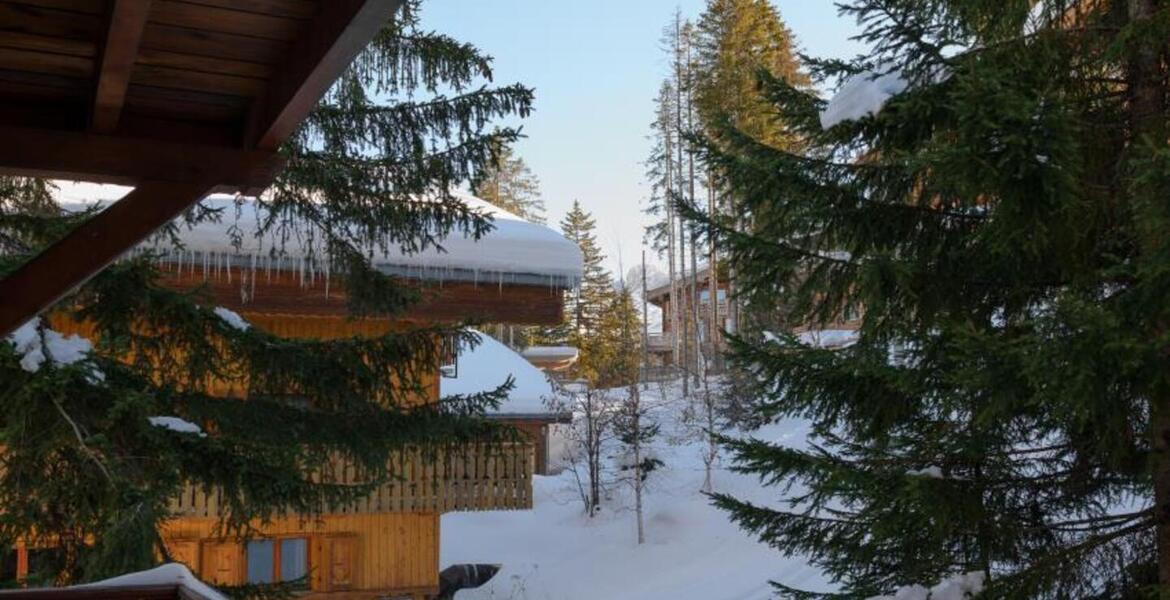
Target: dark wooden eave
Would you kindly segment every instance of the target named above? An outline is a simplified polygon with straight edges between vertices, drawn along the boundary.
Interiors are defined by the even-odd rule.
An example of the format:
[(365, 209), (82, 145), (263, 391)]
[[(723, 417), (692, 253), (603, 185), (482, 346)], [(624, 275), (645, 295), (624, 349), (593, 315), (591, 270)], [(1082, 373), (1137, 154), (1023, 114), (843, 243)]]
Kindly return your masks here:
[(0, 140), (0, 173), (136, 185), (132, 192), (0, 282), (0, 337), (49, 306), (212, 191), (255, 191), (268, 185), (280, 169), (276, 150), (298, 127), (326, 91), (404, 2), (395, 0), (0, 0)]
[[(321, 275), (309, 281), (299, 272), (253, 270), (231, 267), (232, 275), (212, 273), (189, 266), (184, 271), (181, 265), (160, 263), (163, 284), (182, 291), (201, 288), (212, 296), (216, 304), (243, 313), (321, 317), (343, 317), (350, 314), (346, 289), (336, 281), (331, 284)], [(417, 288), (422, 300), (395, 319), (423, 323), (473, 321), (522, 325), (556, 325), (563, 319), (564, 289), (556, 286), (507, 283), (444, 282), (403, 279), (404, 284)]]

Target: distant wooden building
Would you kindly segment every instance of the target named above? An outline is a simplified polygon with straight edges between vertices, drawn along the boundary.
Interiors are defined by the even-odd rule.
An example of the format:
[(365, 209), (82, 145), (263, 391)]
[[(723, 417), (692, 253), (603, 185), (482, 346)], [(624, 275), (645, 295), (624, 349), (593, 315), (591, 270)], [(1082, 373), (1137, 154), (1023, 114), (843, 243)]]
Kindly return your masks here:
[[(259, 216), (253, 204), (245, 202), (238, 218), (181, 231), (184, 251), (161, 255), (160, 265), (170, 286), (181, 289), (207, 285), (219, 305), (237, 312), (251, 325), (283, 337), (323, 339), (381, 335), (405, 323), (449, 322), (474, 317), (504, 323), (555, 325), (561, 317), (564, 290), (579, 283), (582, 253), (554, 231), (493, 209), (477, 198), (463, 197), (470, 206), (496, 214), (496, 230), (477, 241), (453, 235), (443, 241), (446, 252), (376, 254), (374, 267), (416, 284), (425, 300), (401, 319), (348, 317), (344, 288), (302, 248), (286, 248), (280, 259), (268, 259), (269, 240), (245, 237), (243, 246), (233, 246), (225, 231), (231, 227), (251, 232)], [(309, 578), (311, 598), (426, 598), (439, 592), (439, 515), (450, 511), (526, 509), (532, 507), (532, 473), (544, 459), (538, 438), (532, 442), (496, 448), (467, 448), (428, 460), (413, 450), (400, 453), (390, 467), (404, 479), (392, 481), (354, 507), (309, 520), (294, 514), (260, 527), (260, 536), (246, 541), (219, 538), (215, 531), (221, 503), (217, 493), (191, 487), (172, 502), (175, 518), (165, 526), (164, 538), (171, 556), (207, 582), (229, 585)], [(431, 385), (421, 402), (436, 402), (440, 396), (443, 365), (436, 364)], [(63, 318), (53, 320), (54, 327), (67, 332), (85, 328)], [(20, 549), (17, 562), (27, 570), (29, 549)], [(509, 419), (528, 431), (526, 418)], [(499, 372), (497, 384), (502, 383), (508, 372)], [(239, 395), (227, 386), (224, 395)]]
[(552, 426), (571, 423), (572, 416), (560, 398), (555, 383), (550, 376), (543, 372), (509, 347), (486, 334), (479, 333), (481, 342), (477, 347), (464, 349), (459, 354), (452, 376), (441, 378), (440, 388), (443, 395), (489, 392), (496, 389), (512, 377), (514, 386), (500, 406), (488, 414), (489, 418), (507, 423), (519, 429), (534, 446), (534, 473), (542, 475), (550, 474), (550, 466), (558, 457), (550, 455)]
[[(680, 355), (679, 359), (681, 363), (682, 341), (674, 327), (676, 316), (680, 329), (693, 339), (697, 328), (698, 338), (706, 351), (721, 351), (723, 347), (722, 335), (714, 340), (709, 339), (710, 323), (712, 314), (709, 269), (704, 267), (699, 269), (696, 277), (677, 278), (675, 288), (679, 293), (676, 299), (672, 294), (672, 286), (669, 282), (646, 291), (646, 301), (662, 309), (662, 320), (661, 331), (648, 333), (647, 348), (653, 364), (660, 366), (677, 366), (675, 358), (676, 347)], [(719, 280), (715, 296), (717, 320), (716, 331), (723, 331), (729, 326), (730, 320), (727, 282)], [(694, 309), (696, 302), (698, 309), (697, 322)]]
[[(675, 319), (679, 324), (679, 330), (686, 333), (688, 341), (693, 343), (696, 333), (703, 352), (711, 357), (727, 348), (722, 332), (733, 330), (732, 304), (729, 295), (730, 287), (725, 278), (718, 278), (715, 296), (716, 336), (712, 340), (709, 326), (712, 314), (709, 270), (705, 267), (699, 269), (697, 279), (690, 276), (677, 279), (675, 287), (681, 296), (677, 299), (672, 296), (672, 287), (669, 282), (648, 290), (646, 300), (662, 310), (661, 332), (649, 332), (647, 342), (647, 349), (653, 365), (663, 367), (676, 367), (682, 362), (683, 344), (674, 329)], [(861, 323), (862, 309), (851, 308), (829, 323), (815, 325), (777, 325), (777, 330), (783, 330), (798, 336), (804, 343), (826, 347), (838, 347), (853, 339)], [(690, 364), (695, 365), (694, 349), (687, 349)], [(783, 315), (775, 315), (777, 323), (784, 323)], [(676, 350), (680, 360), (675, 360)], [(698, 308), (696, 320), (696, 303)]]

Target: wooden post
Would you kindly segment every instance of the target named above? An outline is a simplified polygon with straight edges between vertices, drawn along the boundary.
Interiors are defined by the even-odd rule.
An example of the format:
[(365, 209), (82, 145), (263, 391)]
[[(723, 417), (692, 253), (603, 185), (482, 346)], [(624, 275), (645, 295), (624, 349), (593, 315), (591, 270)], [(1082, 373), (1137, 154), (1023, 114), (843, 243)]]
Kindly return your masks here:
[(0, 282), (0, 336), (5, 336), (23, 324), (25, 320), (49, 307), (154, 232), (211, 191), (215, 184), (156, 182), (144, 182), (122, 199), (81, 225), (67, 236), (38, 255)]

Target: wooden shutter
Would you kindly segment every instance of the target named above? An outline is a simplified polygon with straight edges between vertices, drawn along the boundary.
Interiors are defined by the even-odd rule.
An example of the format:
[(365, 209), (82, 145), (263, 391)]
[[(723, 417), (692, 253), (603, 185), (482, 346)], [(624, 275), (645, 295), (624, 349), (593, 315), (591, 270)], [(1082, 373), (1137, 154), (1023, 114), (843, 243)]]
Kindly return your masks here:
[(329, 586), (331, 590), (347, 590), (355, 588), (358, 565), (358, 537), (350, 536), (330, 537), (329, 568)]
[(359, 556), (358, 536), (352, 534), (314, 536), (310, 553), (310, 569), (311, 589), (316, 592), (326, 592), (356, 589), (358, 582)]
[(167, 550), (170, 555), (172, 560), (185, 565), (194, 573), (200, 573), (200, 543), (196, 540), (171, 540), (167, 542)]
[(201, 578), (213, 584), (232, 585), (239, 585), (243, 583), (244, 563), (243, 553), (241, 544), (230, 542), (205, 542), (202, 547)]

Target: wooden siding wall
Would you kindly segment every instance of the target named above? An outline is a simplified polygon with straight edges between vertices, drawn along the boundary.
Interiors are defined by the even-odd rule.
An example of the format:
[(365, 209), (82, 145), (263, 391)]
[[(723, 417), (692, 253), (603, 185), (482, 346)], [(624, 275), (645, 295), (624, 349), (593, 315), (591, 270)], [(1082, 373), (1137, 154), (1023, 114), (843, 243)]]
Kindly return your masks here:
[(504, 421), (510, 425), (518, 429), (533, 446), (534, 474), (548, 475), (548, 427), (547, 423), (528, 421)]
[[(267, 271), (236, 266), (217, 269), (213, 266), (178, 266), (165, 263), (159, 265), (166, 285), (178, 289), (191, 289), (205, 285), (219, 304), (238, 312), (287, 313), (343, 316), (347, 314), (347, 297), (340, 281), (335, 276), (330, 283), (322, 273), (312, 275), (286, 271)], [(524, 285), (501, 282), (470, 282), (450, 281), (441, 283), (413, 280), (402, 280), (420, 291), (423, 300), (403, 314), (402, 319), (423, 322), (459, 322), (469, 319), (500, 323), (540, 325), (555, 325), (562, 320), (564, 287), (556, 285)]]
[[(293, 339), (318, 339), (323, 340), (356, 337), (376, 337), (407, 326), (387, 319), (351, 319), (339, 316), (292, 315), (251, 313), (244, 312), (240, 315), (253, 326), (278, 336)], [(76, 334), (91, 339), (96, 337), (92, 323), (78, 322), (63, 313), (55, 313), (48, 316), (49, 326), (66, 335)], [(213, 381), (208, 386), (209, 393), (220, 397), (241, 398), (246, 394), (246, 385), (238, 381)], [(426, 378), (424, 395), (408, 401), (408, 405), (436, 402), (439, 396), (440, 375), (437, 368)]]
[[(309, 564), (312, 590), (318, 592), (377, 590), (398, 593), (436, 593), (438, 588), (439, 517), (438, 513), (388, 513), (374, 514), (327, 515), (317, 520), (303, 521), (297, 518), (281, 519), (262, 527), (263, 538), (309, 538)], [(203, 578), (215, 583), (230, 584), (243, 583), (247, 569), (243, 544), (237, 540), (219, 538), (216, 534), (216, 520), (212, 518), (187, 518), (169, 522), (162, 534), (174, 559), (186, 564)], [(348, 558), (340, 555), (343, 550), (353, 556)], [(349, 586), (342, 583), (347, 578), (351, 580)]]
[[(278, 336), (293, 339), (311, 339), (326, 340), (359, 337), (369, 338), (381, 336), (396, 330), (404, 329), (407, 324), (384, 319), (369, 318), (359, 319), (333, 315), (295, 315), (242, 312), (241, 316), (256, 327)], [(416, 399), (409, 404), (429, 404), (437, 401), (439, 397), (440, 373), (436, 367), (427, 379), (425, 396)]]

